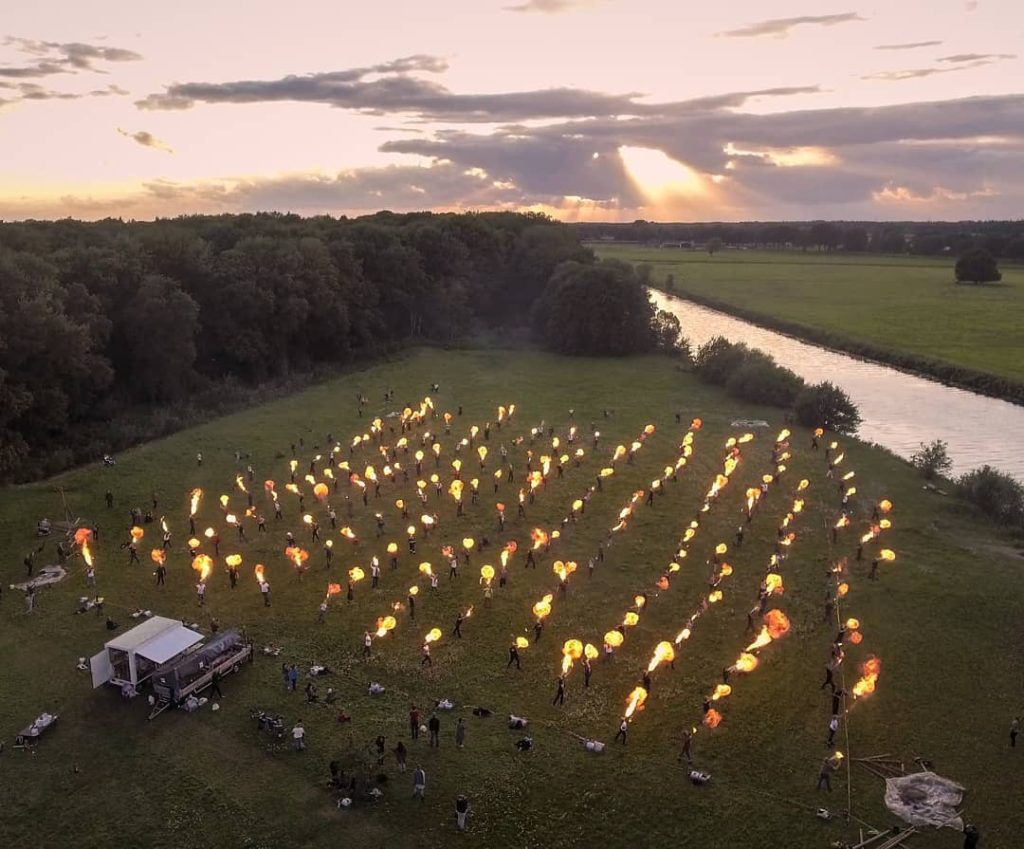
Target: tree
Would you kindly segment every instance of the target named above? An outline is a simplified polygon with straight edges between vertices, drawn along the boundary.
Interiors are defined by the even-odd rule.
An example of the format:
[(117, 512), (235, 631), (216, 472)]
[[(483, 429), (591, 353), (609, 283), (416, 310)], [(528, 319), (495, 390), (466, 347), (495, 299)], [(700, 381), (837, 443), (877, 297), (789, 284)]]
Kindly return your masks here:
[(1012, 477), (987, 465), (962, 475), (957, 482), (957, 489), (960, 495), (977, 506), (987, 515), (1000, 524), (1016, 527), (1024, 527), (1024, 486)]
[(721, 250), (723, 246), (722, 240), (717, 237), (712, 237), (707, 242), (706, 247), (708, 254), (712, 256), (717, 252)]
[(928, 444), (920, 443), (920, 450), (911, 456), (911, 462), (914, 467), (921, 471), (925, 478), (931, 480), (937, 477), (946, 477), (952, 466), (952, 460), (948, 457), (947, 443), (941, 440), (936, 440)]
[(958, 260), (955, 266), (955, 276), (958, 283), (969, 282), (977, 285), (990, 282), (997, 282), (1002, 279), (995, 259), (990, 252), (983, 248), (973, 248), (962, 255)]
[(654, 308), (645, 289), (637, 282), (632, 265), (616, 260), (607, 260), (593, 264), (570, 261), (559, 266), (532, 310), (536, 334), (548, 349), (565, 354), (618, 356), (654, 350), (658, 343), (654, 325)]
[(867, 230), (863, 227), (856, 226), (845, 229), (842, 234), (842, 246), (845, 251), (854, 252), (863, 252), (867, 250), (869, 238)]
[(821, 427), (834, 432), (848, 434), (855, 433), (861, 421), (859, 411), (842, 389), (829, 382), (823, 382), (815, 385), (808, 386), (799, 393), (794, 402), (794, 411), (799, 423), (807, 427)]

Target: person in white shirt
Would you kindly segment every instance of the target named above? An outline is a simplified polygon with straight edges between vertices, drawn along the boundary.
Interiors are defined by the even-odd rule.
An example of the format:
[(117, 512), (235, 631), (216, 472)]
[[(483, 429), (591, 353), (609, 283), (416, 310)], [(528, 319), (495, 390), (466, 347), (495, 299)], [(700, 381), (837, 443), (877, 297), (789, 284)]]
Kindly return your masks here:
[(300, 719), (292, 729), (292, 736), (295, 749), (299, 751), (304, 750), (305, 747), (304, 742), (305, 731), (301, 719)]

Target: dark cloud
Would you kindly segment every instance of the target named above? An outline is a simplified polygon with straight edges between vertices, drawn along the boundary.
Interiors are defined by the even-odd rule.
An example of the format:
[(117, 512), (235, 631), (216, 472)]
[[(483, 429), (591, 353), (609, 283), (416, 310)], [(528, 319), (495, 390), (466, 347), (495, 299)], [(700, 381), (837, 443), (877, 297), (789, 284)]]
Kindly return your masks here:
[(504, 7), (506, 11), (526, 13), (534, 13), (555, 14), (572, 11), (595, 5), (601, 0), (526, 0), (526, 2), (516, 5)]
[(937, 61), (956, 64), (963, 63), (989, 63), (999, 61), (1016, 59), (1018, 54), (996, 54), (988, 53), (984, 54), (972, 53), (963, 53), (943, 57), (939, 57)]
[(610, 94), (575, 88), (564, 88), (489, 94), (457, 94), (437, 82), (409, 75), (415, 71), (436, 73), (447, 69), (447, 63), (437, 57), (415, 56), (376, 66), (263, 80), (234, 81), (223, 83), (195, 82), (174, 84), (137, 102), (139, 109), (179, 110), (192, 108), (199, 104), (249, 103), (282, 101), (317, 103), (374, 115), (404, 115), (424, 121), (502, 123), (555, 118), (586, 118), (614, 115), (649, 115), (740, 106), (752, 98), (812, 93), (819, 91), (817, 86), (783, 87), (723, 94), (679, 103), (659, 104), (643, 103), (641, 93)]
[(717, 33), (716, 36), (729, 38), (770, 36), (784, 38), (796, 27), (805, 25), (826, 26), (832, 26), (844, 23), (862, 21), (867, 19), (854, 12), (836, 14), (813, 16), (804, 16), (770, 19), (758, 22), (742, 28)]
[(942, 45), (944, 42), (940, 40), (932, 40), (926, 41), (907, 43), (879, 45), (874, 48), (876, 50), (888, 51), (901, 50), (908, 50)]
[(136, 142), (139, 145), (168, 153), (174, 153), (173, 149), (164, 142), (158, 139), (147, 131), (142, 131), (130, 132), (117, 127), (117, 133)]
[(18, 67), (0, 67), (0, 77), (29, 79), (63, 73), (76, 73), (80, 71), (90, 71), (96, 73), (107, 73), (94, 63), (115, 63), (141, 60), (142, 56), (136, 52), (121, 48), (100, 46), (78, 42), (65, 43), (12, 37), (5, 37), (3, 46), (13, 47), (23, 54), (40, 57), (36, 62)]
[(53, 90), (35, 82), (21, 82), (19, 83), (0, 83), (1, 87), (17, 92), (17, 96), (0, 101), (0, 105), (8, 105), (23, 101), (49, 101), (74, 100), (91, 97), (123, 96), (129, 92), (115, 85), (110, 85), (104, 88), (85, 92), (65, 92)]

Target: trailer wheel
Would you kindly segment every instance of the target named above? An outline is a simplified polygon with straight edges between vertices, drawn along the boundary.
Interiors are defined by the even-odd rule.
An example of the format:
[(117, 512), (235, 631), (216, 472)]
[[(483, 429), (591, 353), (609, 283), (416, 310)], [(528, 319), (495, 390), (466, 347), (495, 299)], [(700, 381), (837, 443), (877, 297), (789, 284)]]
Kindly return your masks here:
[(232, 667), (231, 671), (233, 672), (231, 673), (238, 673), (240, 670), (240, 664), (236, 662)]

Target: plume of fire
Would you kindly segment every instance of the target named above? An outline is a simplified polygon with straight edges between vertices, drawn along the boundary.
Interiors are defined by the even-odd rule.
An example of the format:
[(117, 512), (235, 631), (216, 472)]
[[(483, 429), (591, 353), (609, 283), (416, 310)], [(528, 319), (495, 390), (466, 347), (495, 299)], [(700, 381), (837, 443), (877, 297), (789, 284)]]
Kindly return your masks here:
[(488, 452), (486, 446), (478, 446), (477, 452), (480, 462), (483, 463), (485, 462)]
[(876, 535), (876, 531), (872, 528), (860, 538), (860, 542), (862, 545), (867, 543), (871, 541)]
[(754, 505), (760, 497), (760, 489), (751, 487), (746, 490), (746, 501), (748, 514), (752, 510)]
[(212, 539), (216, 534), (215, 530), (211, 527), (209, 527), (204, 530), (203, 535), (208, 539)]
[(762, 626), (761, 631), (752, 643), (746, 647), (745, 652), (748, 652), (765, 647), (772, 642), (772, 638), (767, 627), (768, 626)]
[(578, 660), (583, 655), (583, 645), (581, 641), (577, 639), (569, 639), (564, 643), (562, 651), (563, 656), (562, 663), (562, 674), (565, 675), (571, 670), (574, 660)]
[(862, 642), (863, 638), (863, 634), (859, 631), (854, 631), (848, 636), (852, 644), (858, 645)]
[(243, 559), (241, 555), (237, 554), (231, 554), (226, 556), (225, 561), (227, 565), (233, 567), (237, 567), (241, 565)]
[(599, 655), (599, 651), (597, 647), (591, 643), (587, 643), (584, 648), (584, 653), (585, 657), (591, 660), (596, 659)]
[(219, 498), (220, 503), (223, 508), (227, 508), (230, 499), (227, 494), (222, 494)]
[(854, 698), (860, 698), (869, 695), (875, 691), (878, 678), (881, 671), (881, 660), (874, 655), (870, 655), (860, 666), (862, 676), (854, 686), (852, 691)]
[(883, 499), (879, 502), (878, 507), (879, 511), (884, 514), (891, 511), (893, 506), (891, 501), (887, 499)]
[(723, 563), (720, 568), (719, 572), (722, 577), (727, 577), (733, 574), (733, 569), (729, 563)]
[(838, 585), (837, 589), (837, 593), (839, 597), (844, 597), (848, 594), (849, 590), (849, 583), (843, 582)]
[(341, 593), (341, 587), (340, 583), (329, 583), (327, 589), (327, 593), (327, 597)]
[(702, 419), (698, 418), (695, 418), (691, 421), (690, 430), (697, 430), (701, 429), (702, 425)]
[(550, 473), (550, 457), (541, 457), (542, 469), (533, 471), (528, 475), (528, 479), (530, 490), (534, 491), (544, 482), (544, 478)]
[(391, 555), (397, 554), (398, 548), (397, 543), (393, 542), (389, 542), (386, 549), (388, 554)]
[(643, 608), (646, 604), (646, 600), (645, 596), (641, 595), (636, 595), (634, 598), (634, 606), (639, 610)]
[(313, 521), (313, 518), (311, 514), (304, 514), (302, 517), (302, 521), (308, 525), (312, 525)]
[(879, 553), (880, 559), (884, 561), (889, 562), (895, 561), (896, 556), (895, 552), (890, 549), (882, 549)]
[(790, 431), (787, 429), (783, 429), (776, 438), (776, 443), (781, 443), (785, 441), (790, 435)]
[(715, 689), (711, 697), (711, 701), (717, 701), (730, 695), (731, 695), (732, 689), (730, 685), (726, 684), (718, 684)]
[(191, 567), (200, 574), (200, 582), (205, 582), (212, 568), (213, 564), (212, 558), (204, 554), (200, 554), (195, 557), (192, 562)]
[(441, 452), (441, 445), (438, 441), (432, 445), (431, 449), (435, 456), (435, 457), (439, 457)]
[(860, 628), (860, 623), (858, 619), (851, 617), (846, 620), (845, 625), (847, 629), (852, 631)]
[(850, 487), (845, 490), (845, 496), (850, 497), (857, 493), (857, 488), (853, 486)]
[(891, 528), (892, 524), (891, 520), (887, 519), (881, 519), (879, 522), (879, 529), (886, 530)]
[(426, 634), (424, 638), (424, 642), (428, 644), (435, 641), (439, 640), (442, 634), (441, 630), (435, 627)]
[(91, 540), (92, 536), (92, 531), (90, 528), (80, 527), (74, 532), (74, 541), (77, 545), (81, 546)]
[(193, 517), (196, 515), (203, 492), (201, 488), (196, 488), (191, 491), (190, 498), (190, 516)]
[(605, 644), (613, 648), (621, 646), (624, 640), (623, 634), (617, 630), (610, 630), (604, 634), (603, 640)]
[(201, 541), (195, 537), (191, 537), (187, 542), (189, 549), (197, 549), (201, 545)]
[(346, 526), (346, 527), (341, 528), (339, 532), (341, 536), (351, 541), (355, 541), (357, 539), (357, 535), (355, 533), (351, 528)]
[(387, 633), (395, 628), (397, 624), (395, 617), (389, 615), (385, 617), (378, 617), (376, 624), (377, 625), (375, 635), (378, 637), (384, 637)]
[(632, 441), (630, 448), (630, 453), (634, 453), (639, 450), (642, 445), (642, 443), (638, 441)]
[(711, 729), (718, 727), (722, 720), (722, 716), (716, 709), (710, 709), (704, 716), (702, 721), (705, 726)]
[(657, 644), (651, 660), (647, 668), (647, 672), (652, 672), (663, 662), (670, 662), (674, 660), (675, 654), (674, 648), (672, 644), (666, 641), (662, 641)]
[[(680, 571), (681, 567), (679, 563), (673, 562), (669, 564), (669, 573), (674, 573)], [(685, 557), (685, 552), (683, 552), (682, 556)]]
[(726, 554), (728, 550), (728, 546), (724, 543), (720, 543), (716, 545), (715, 552), (718, 555), (722, 555)]
[(423, 562), (419, 564), (418, 571), (425, 576), (429, 577), (433, 575), (431, 563), (427, 562)]
[(163, 564), (166, 559), (166, 555), (165, 551), (161, 548), (151, 549), (151, 558), (155, 563), (159, 564)]
[(764, 621), (767, 628), (772, 639), (778, 639), (788, 633), (791, 626), (790, 621), (786, 615), (781, 611), (777, 609), (771, 609), (764, 616)]
[(850, 522), (849, 518), (844, 513), (837, 521), (834, 526), (834, 528), (839, 529), (849, 526)]
[(657, 579), (656, 585), (660, 590), (664, 591), (669, 589), (670, 583), (668, 578), (666, 575), (662, 575)]
[(506, 416), (506, 407), (500, 404), (497, 409), (497, 420), (499, 423), (503, 422)]
[(495, 575), (495, 571), (492, 565), (487, 564), (482, 566), (480, 570), (480, 574), (482, 578), (486, 581), (491, 581)]
[(375, 483), (379, 480), (375, 468), (371, 465), (367, 465), (364, 471), (363, 477), (368, 481)]
[(467, 551), (472, 551), (476, 544), (475, 539), (468, 537), (462, 540), (462, 544), (463, 548)]
[(553, 599), (553, 594), (546, 594), (541, 600), (534, 604), (532, 610), (535, 617), (540, 620), (548, 616), (551, 612), (551, 602)]
[(137, 526), (133, 526), (130, 530), (130, 534), (133, 541), (137, 543), (143, 538), (144, 534), (143, 528)]
[(723, 592), (717, 589), (708, 594), (708, 602), (712, 604), (720, 601), (723, 597)]
[(773, 480), (773, 476), (770, 474), (764, 474), (762, 477), (762, 482), (766, 484), (771, 484)]
[(462, 500), (464, 485), (462, 481), (458, 479), (454, 479), (449, 486), (449, 493), (453, 499), (457, 502)]
[(531, 532), (531, 537), (533, 541), (533, 549), (536, 550), (547, 544), (549, 540), (548, 534), (539, 528), (534, 528)]
[(457, 458), (452, 461), (451, 465), (455, 472), (458, 473), (461, 471), (462, 463), (460, 459)]
[(845, 456), (845, 452), (841, 452), (834, 457), (831, 462), (833, 467), (839, 465), (843, 460)]
[(323, 470), (324, 476), (329, 479), (334, 480), (334, 475), (333, 470), (328, 467)]
[(237, 474), (235, 479), (236, 485), (239, 490), (244, 493), (248, 493), (245, 483), (243, 475)]
[(624, 456), (626, 452), (626, 446), (619, 444), (615, 449), (613, 453), (612, 461), (614, 462)]
[[(273, 493), (277, 484), (272, 480), (269, 479), (264, 481), (264, 489), (269, 493)], [(201, 489), (200, 492), (201, 495)]]
[(301, 568), (308, 558), (309, 556), (308, 552), (301, 548), (296, 546), (290, 546), (285, 549), (285, 556), (293, 563), (296, 568)]
[(745, 444), (751, 442), (754, 438), (754, 434), (749, 432), (744, 434), (737, 440), (738, 444)]
[(639, 620), (637, 612), (629, 611), (624, 616), (622, 624), (627, 627), (633, 627), (637, 625)]
[(647, 696), (647, 691), (642, 687), (638, 686), (632, 691), (627, 700), (627, 707), (624, 715), (626, 719), (631, 718), (637, 710), (642, 710)]
[(819, 437), (823, 436), (824, 432), (823, 428), (819, 427), (818, 427), (814, 429), (814, 435), (815, 437)]
[(80, 546), (82, 557), (87, 566), (92, 567), (93, 565), (93, 559), (91, 549), (89, 544), (90, 540), (89, 536), (86, 536), (81, 539)]
[(529, 643), (528, 639), (522, 636), (518, 636), (515, 641), (515, 644), (518, 649), (525, 649), (529, 647)]
[(322, 501), (326, 499), (329, 493), (329, 488), (324, 482), (319, 482), (314, 485), (313, 490), (314, 495), (318, 500)]
[(769, 595), (782, 595), (784, 592), (784, 583), (781, 575), (777, 573), (769, 573), (766, 577), (765, 582), (766, 590)]
[(500, 553), (499, 557), (502, 566), (507, 568), (509, 557), (509, 552), (507, 549), (503, 549)]
[(414, 585), (409, 588), (408, 593), (410, 596), (414, 596), (418, 595), (419, 591), (419, 586)]
[(612, 476), (614, 473), (614, 468), (610, 467), (605, 467), (600, 470), (599, 475), (600, 477), (605, 478)]
[(802, 499), (795, 499), (792, 506), (791, 511), (794, 514), (799, 514), (803, 509), (806, 502)]
[[(297, 485), (293, 483), (289, 483), (285, 485), (285, 489), (293, 494), (297, 495), (299, 494), (299, 490)], [(226, 504), (223, 505), (226, 506)]]
[(365, 577), (365, 573), (361, 567), (355, 566), (348, 571), (348, 576), (353, 583), (359, 582)]
[(744, 673), (748, 673), (756, 669), (759, 664), (759, 659), (753, 655), (745, 652), (740, 654), (733, 667), (736, 670)]
[(265, 581), (265, 566), (262, 564), (256, 564), (254, 568), (254, 573), (256, 581), (261, 583)]

